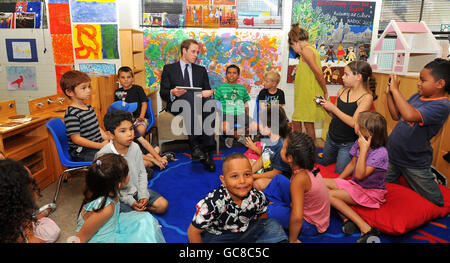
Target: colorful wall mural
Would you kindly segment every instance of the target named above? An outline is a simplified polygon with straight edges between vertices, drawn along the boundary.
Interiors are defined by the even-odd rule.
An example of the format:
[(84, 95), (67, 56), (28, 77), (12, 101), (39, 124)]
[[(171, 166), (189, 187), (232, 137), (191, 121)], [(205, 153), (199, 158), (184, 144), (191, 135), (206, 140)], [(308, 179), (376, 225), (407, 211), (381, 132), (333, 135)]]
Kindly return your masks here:
[[(376, 2), (372, 1), (333, 1), (311, 0), (293, 0), (292, 17), (291, 24), (297, 23), (309, 32), (309, 41), (317, 48), (321, 56), (322, 68), (328, 84), (342, 84), (343, 67), (353, 60), (367, 60), (369, 54), (373, 30)], [(291, 83), (294, 81), (294, 70), (297, 65), (289, 63), (287, 82)], [(297, 54), (290, 48), (289, 58), (293, 59), (297, 59)]]
[(144, 41), (146, 76), (146, 83), (152, 92), (160, 89), (160, 81), (162, 70), (164, 65), (178, 61), (180, 56), (179, 46), (183, 40), (190, 38), (196, 39), (200, 44), (200, 53), (197, 63), (206, 67), (208, 71), (211, 86), (214, 90), (224, 80), (226, 65), (235, 64), (239, 66), (241, 70), (240, 83), (246, 86), (249, 93), (254, 88), (261, 88), (264, 73), (269, 70), (278, 70), (281, 74), (281, 38), (279, 34), (259, 31), (246, 31), (224, 32), (213, 30), (208, 30), (164, 29), (152, 28), (144, 30)]

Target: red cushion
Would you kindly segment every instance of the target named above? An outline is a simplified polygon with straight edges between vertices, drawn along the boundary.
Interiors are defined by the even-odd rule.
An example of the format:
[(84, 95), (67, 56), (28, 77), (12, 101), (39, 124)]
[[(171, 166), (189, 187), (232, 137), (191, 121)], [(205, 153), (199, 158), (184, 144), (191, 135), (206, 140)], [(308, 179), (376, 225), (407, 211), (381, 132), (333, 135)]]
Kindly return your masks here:
[[(439, 207), (424, 198), (414, 191), (404, 186), (390, 183), (386, 183), (387, 193), (385, 197), (386, 201), (379, 209), (374, 209), (356, 206), (352, 207), (367, 223), (385, 233), (393, 235), (400, 235), (408, 232), (431, 220), (447, 216), (450, 212), (450, 189), (443, 186), (439, 186), (444, 198), (444, 207)], [(329, 166), (325, 167), (318, 165), (324, 178), (335, 178), (338, 174), (334, 173), (334, 169)], [(403, 185), (405, 181), (401, 180)]]
[(356, 206), (352, 207), (367, 223), (385, 233), (393, 235), (400, 235), (408, 232), (418, 227), (427, 222), (435, 219), (444, 217), (450, 213), (450, 189), (440, 185), (441, 191), (444, 197), (444, 207), (439, 207), (424, 198), (414, 191), (401, 185), (386, 183), (387, 193), (385, 197), (387, 201), (378, 209), (373, 209)]
[(339, 174), (338, 174), (334, 172), (336, 164), (332, 164), (327, 166), (323, 166), (319, 164), (316, 164), (316, 167), (320, 169), (320, 174), (321, 174), (323, 178), (337, 178)]

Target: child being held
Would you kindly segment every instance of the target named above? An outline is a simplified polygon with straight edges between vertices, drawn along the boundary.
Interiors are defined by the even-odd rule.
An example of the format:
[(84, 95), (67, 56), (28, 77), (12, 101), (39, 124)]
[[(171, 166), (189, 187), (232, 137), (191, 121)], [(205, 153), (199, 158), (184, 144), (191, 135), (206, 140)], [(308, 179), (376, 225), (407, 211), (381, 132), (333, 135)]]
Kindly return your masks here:
[(142, 137), (145, 135), (147, 128), (149, 124), (148, 120), (147, 107), (151, 107), (151, 105), (147, 105), (148, 99), (142, 87), (134, 84), (134, 75), (131, 67), (124, 66), (118, 69), (118, 79), (121, 87), (115, 91), (114, 97), (114, 101), (123, 101), (129, 103), (137, 102), (137, 107), (133, 114), (133, 122)]
[(297, 244), (299, 235), (305, 235), (310, 236), (325, 232), (328, 229), (330, 221), (330, 202), (327, 189), (324, 181), (320, 173), (314, 169), (316, 150), (314, 141), (308, 134), (295, 131), (290, 134), (284, 141), (280, 154), (284, 162), (288, 163), (292, 171), (292, 175), (289, 179), (282, 175), (276, 175), (271, 181), (264, 191), (264, 193), (271, 202), (267, 211), (269, 217), (277, 219), (285, 229), (289, 229), (289, 242)]
[(157, 220), (150, 213), (140, 213), (135, 211), (127, 213), (119, 213), (120, 205), (118, 197), (120, 188), (126, 186), (130, 180), (127, 162), (122, 156), (110, 153), (102, 155), (90, 166), (86, 175), (86, 189), (84, 193), (84, 199), (79, 214), (77, 222), (76, 236), (70, 237), (67, 242), (72, 243), (163, 243), (165, 242)]
[(406, 101), (400, 92), (399, 87), (400, 81), (396, 75), (391, 75), (391, 81), (386, 90), (388, 106), (389, 111), (393, 119), (398, 122), (389, 137), (388, 147), (389, 157), (389, 167), (386, 181), (390, 183), (397, 183), (402, 174), (412, 189), (431, 202), (439, 206), (444, 206), (443, 196), (430, 168), (433, 160), (433, 150), (430, 144), (430, 140), (437, 134), (447, 119), (450, 113), (450, 103), (448, 97), (450, 90), (450, 61), (438, 58), (429, 63), (421, 70), (418, 85), (418, 93), (414, 94)]
[[(331, 205), (338, 210), (344, 222), (342, 229), (344, 233), (351, 235), (358, 226), (362, 236), (356, 241), (359, 243), (366, 243), (370, 236), (379, 236), (379, 230), (370, 226), (349, 206), (356, 205), (372, 208), (379, 208), (385, 201), (385, 196), (386, 192), (385, 181), (389, 160), (386, 148), (387, 140), (387, 131), (385, 118), (380, 113), (369, 111), (364, 111), (359, 114), (355, 127), (355, 131), (359, 137), (350, 151), (352, 159), (337, 179), (325, 179), (329, 192)], [(352, 174), (352, 180), (344, 179)]]
[(60, 85), (65, 95), (70, 98), (71, 104), (66, 110), (64, 118), (69, 147), (69, 153), (74, 161), (82, 162), (83, 161), (92, 161), (97, 151), (109, 142), (108, 141), (105, 133), (99, 126), (96, 114), (92, 106), (84, 103), (84, 101), (90, 98), (91, 94), (90, 79), (88, 75), (82, 72), (73, 70), (65, 73), (61, 78)]
[(222, 184), (220, 187), (210, 193), (196, 205), (196, 212), (188, 229), (188, 238), (191, 243), (270, 243), (285, 242), (287, 238), (286, 234), (279, 223), (274, 219), (268, 218), (266, 213), (268, 202), (263, 193), (253, 188), (253, 180), (251, 167), (247, 158), (243, 154), (235, 153), (227, 156), (223, 164), (223, 173), (220, 177)]
[(104, 116), (104, 123), (107, 134), (111, 141), (100, 150), (96, 156), (100, 156), (106, 153), (113, 153), (121, 155), (127, 160), (129, 168), (130, 178), (130, 182), (125, 186), (120, 189), (121, 212), (128, 212), (133, 210), (140, 211), (147, 211), (160, 214), (165, 212), (168, 207), (168, 203), (166, 199), (156, 192), (148, 188), (148, 176), (145, 168), (141, 150), (137, 144), (133, 142), (134, 134), (134, 129), (132, 121), (132, 115), (128, 112), (120, 110), (111, 110)]

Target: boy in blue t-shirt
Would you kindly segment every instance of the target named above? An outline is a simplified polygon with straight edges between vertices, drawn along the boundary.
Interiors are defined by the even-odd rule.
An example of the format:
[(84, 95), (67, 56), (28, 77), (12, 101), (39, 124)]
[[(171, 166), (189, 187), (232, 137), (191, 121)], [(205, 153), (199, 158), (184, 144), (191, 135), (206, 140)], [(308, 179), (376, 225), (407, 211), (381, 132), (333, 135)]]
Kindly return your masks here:
[(386, 90), (388, 106), (392, 118), (398, 122), (391, 134), (388, 141), (389, 164), (386, 182), (393, 183), (397, 183), (400, 175), (403, 175), (412, 189), (428, 200), (439, 206), (444, 206), (443, 196), (438, 185), (435, 181), (431, 168), (433, 157), (433, 150), (430, 144), (430, 140), (437, 134), (447, 119), (450, 112), (450, 103), (448, 98), (448, 94), (450, 90), (450, 61), (438, 58), (428, 64), (420, 71), (420, 78), (418, 82), (418, 93), (414, 94), (408, 101), (404, 99), (399, 90), (399, 80), (395, 74), (391, 75), (391, 80)]

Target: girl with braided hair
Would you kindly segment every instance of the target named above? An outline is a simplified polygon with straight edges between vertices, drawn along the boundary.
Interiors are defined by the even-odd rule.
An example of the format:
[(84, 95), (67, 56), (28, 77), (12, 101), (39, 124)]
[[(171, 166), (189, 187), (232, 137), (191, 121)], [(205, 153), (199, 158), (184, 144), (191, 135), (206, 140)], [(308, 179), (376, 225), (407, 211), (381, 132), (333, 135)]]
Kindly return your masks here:
[(268, 217), (277, 219), (285, 229), (289, 229), (289, 242), (294, 243), (299, 241), (299, 235), (305, 235), (310, 236), (325, 232), (328, 229), (330, 216), (330, 203), (327, 188), (321, 175), (317, 169), (314, 169), (316, 150), (314, 141), (308, 134), (294, 131), (285, 140), (280, 154), (284, 162), (288, 163), (292, 171), (290, 179), (280, 174), (275, 176), (263, 192), (267, 198), (272, 201), (267, 210)]

